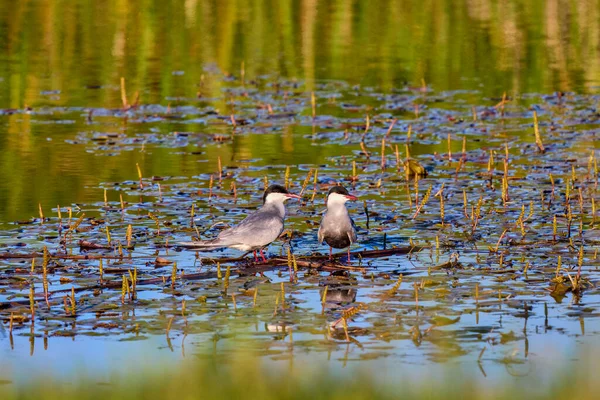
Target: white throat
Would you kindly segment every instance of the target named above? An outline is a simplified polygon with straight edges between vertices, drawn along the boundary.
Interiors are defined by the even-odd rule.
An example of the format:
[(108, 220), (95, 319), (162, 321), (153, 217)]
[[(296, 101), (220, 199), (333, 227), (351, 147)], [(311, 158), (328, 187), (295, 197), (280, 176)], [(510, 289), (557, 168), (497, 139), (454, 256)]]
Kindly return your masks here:
[(343, 207), (348, 200), (349, 199), (345, 196), (337, 193), (330, 193), (327, 199), (327, 207), (334, 207), (342, 205)]
[(273, 192), (275, 193), (270, 193), (266, 196), (265, 203), (279, 203), (283, 204), (287, 199), (288, 201), (288, 195), (283, 193), (277, 193)]
[(277, 209), (279, 213), (282, 217), (285, 216), (285, 208), (284, 203), (288, 198), (286, 194), (282, 193), (271, 193), (266, 196), (265, 202), (263, 206), (265, 208), (273, 208)]

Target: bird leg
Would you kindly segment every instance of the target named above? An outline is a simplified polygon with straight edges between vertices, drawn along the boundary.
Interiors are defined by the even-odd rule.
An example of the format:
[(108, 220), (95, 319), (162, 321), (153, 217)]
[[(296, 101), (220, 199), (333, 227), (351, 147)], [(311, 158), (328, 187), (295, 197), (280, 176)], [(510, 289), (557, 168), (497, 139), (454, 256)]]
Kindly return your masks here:
[(256, 250), (253, 251), (254, 261), (257, 262), (258, 262), (258, 259)]
[(263, 249), (262, 248), (259, 250), (263, 261), (264, 262), (266, 263), (267, 261), (263, 253)]
[(330, 262), (332, 259), (332, 247), (330, 246), (329, 257)]
[(351, 264), (350, 248), (350, 247), (349, 245), (347, 252), (347, 258), (348, 264)]

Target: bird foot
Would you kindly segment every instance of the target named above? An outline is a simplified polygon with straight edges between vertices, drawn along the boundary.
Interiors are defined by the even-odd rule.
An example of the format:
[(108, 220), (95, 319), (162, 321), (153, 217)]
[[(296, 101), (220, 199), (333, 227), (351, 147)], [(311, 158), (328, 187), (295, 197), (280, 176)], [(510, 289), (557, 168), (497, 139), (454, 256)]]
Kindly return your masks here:
[(262, 249), (260, 249), (260, 254), (262, 258), (262, 260), (265, 264), (267, 261), (267, 259), (265, 257)]

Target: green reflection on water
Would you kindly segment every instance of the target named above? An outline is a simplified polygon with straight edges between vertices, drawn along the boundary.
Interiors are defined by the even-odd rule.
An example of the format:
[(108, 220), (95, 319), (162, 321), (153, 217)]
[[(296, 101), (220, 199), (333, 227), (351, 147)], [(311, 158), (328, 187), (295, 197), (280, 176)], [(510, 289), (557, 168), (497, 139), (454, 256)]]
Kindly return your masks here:
[[(222, 90), (227, 86), (216, 71), (238, 75), (243, 61), (247, 82), (261, 75), (298, 79), (300, 91), (312, 91), (321, 80), (341, 80), (352, 85), (373, 86), (389, 91), (405, 86), (420, 86), (423, 79), (434, 90), (478, 89), (481, 102), (500, 93), (547, 92), (558, 90), (594, 91), (600, 80), (600, 35), (597, 29), (600, 1), (594, 0), (565, 3), (557, 1), (417, 1), (413, 0), (371, 1), (200, 1), (131, 1), (116, 0), (104, 2), (84, 1), (56, 2), (3, 2), (0, 7), (0, 108), (41, 108), (45, 106), (120, 107), (119, 77), (125, 77), (130, 100), (137, 91), (143, 104), (183, 104), (201, 95), (203, 106), (211, 106), (227, 115), (233, 110)], [(135, 179), (135, 162), (141, 163), (145, 175), (192, 175), (213, 170), (218, 155), (232, 164), (241, 158), (263, 159), (262, 164), (319, 164), (327, 155), (347, 154), (347, 149), (315, 147), (295, 129), (283, 135), (243, 137), (223, 145), (209, 144), (198, 157), (184, 157), (168, 149), (154, 148), (147, 152), (125, 151), (112, 158), (88, 153), (85, 146), (64, 144), (82, 131), (104, 130), (136, 134), (148, 127), (132, 127), (115, 118), (102, 127), (87, 125), (83, 111), (60, 116), (1, 115), (0, 120), (0, 219), (4, 221), (26, 218), (37, 213), (38, 201), (46, 207), (101, 199), (98, 182)], [(160, 132), (166, 134), (182, 128), (162, 123)], [(69, 123), (47, 123), (63, 117)]]

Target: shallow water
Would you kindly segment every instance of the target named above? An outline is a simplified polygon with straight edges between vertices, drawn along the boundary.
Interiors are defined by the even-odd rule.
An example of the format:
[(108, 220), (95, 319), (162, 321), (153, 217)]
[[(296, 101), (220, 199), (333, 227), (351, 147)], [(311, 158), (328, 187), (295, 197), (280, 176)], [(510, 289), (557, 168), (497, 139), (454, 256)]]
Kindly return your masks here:
[[(122, 42), (123, 24), (135, 15), (131, 9), (96, 20), (114, 30), (113, 42), (86, 56), (66, 51), (50, 74), (34, 56), (30, 71), (10, 64), (0, 83), (9, 95), (3, 96), (0, 180), (0, 301), (0, 352), (7, 361), (2, 370), (8, 380), (23, 381), (28, 371), (46, 368), (49, 362), (68, 372), (83, 366), (93, 374), (110, 374), (117, 362), (146, 356), (175, 361), (183, 357), (248, 349), (270, 360), (329, 361), (336, 368), (363, 362), (378, 368), (410, 364), (416, 376), (433, 365), (458, 365), (467, 372), (490, 376), (493, 383), (509, 376), (539, 374), (577, 361), (579, 352), (596, 343), (599, 330), (597, 236), (592, 200), (597, 201), (596, 132), (600, 123), (593, 62), (583, 75), (567, 70), (555, 81), (545, 68), (525, 62), (510, 70), (465, 68), (448, 77), (457, 60), (468, 60), (473, 48), (448, 53), (439, 71), (417, 54), (399, 50), (393, 39), (374, 50), (373, 73), (344, 66), (357, 55), (355, 36), (334, 31), (325, 43), (347, 43), (337, 48), (311, 44), (306, 29), (323, 30), (330, 15), (349, 17), (362, 41), (378, 36), (378, 29), (359, 35), (363, 13), (336, 8), (320, 10), (312, 28), (306, 20), (292, 22), (291, 47), (283, 50), (280, 67), (268, 63), (264, 52), (241, 53), (236, 46), (183, 59), (174, 53), (172, 63), (155, 61), (156, 53), (140, 46), (143, 34)], [(290, 190), (304, 195), (301, 202), (288, 202), (287, 230), (292, 232), (291, 242), (278, 241), (269, 247), (270, 256), (284, 258), (259, 270), (245, 262), (227, 260), (242, 254), (232, 250), (196, 254), (173, 246), (200, 233), (203, 239), (217, 234), (216, 221), (234, 224), (259, 205), (265, 181), (282, 183), (288, 166)], [(327, 187), (339, 181), (361, 200), (348, 206), (361, 231), (355, 251), (403, 248), (412, 252), (353, 260), (351, 270), (324, 264), (291, 272), (287, 260), (288, 247), (297, 259), (328, 251), (317, 243), (316, 233)], [(204, 7), (215, 7), (246, 27), (267, 6), (232, 12), (204, 2), (187, 2), (181, 34), (190, 41), (210, 13)], [(538, 22), (527, 44), (534, 49), (522, 57), (533, 62), (555, 42), (537, 37), (552, 27), (526, 11), (513, 17), (517, 36), (524, 17)], [(38, 45), (25, 34), (36, 27), (6, 20), (12, 45), (5, 48), (7, 60), (25, 59), (14, 50), (24, 43)], [(74, 19), (92, 7), (84, 3), (80, 8), (61, 10), (25, 7), (20, 12), (44, 20), (46, 13), (64, 11)], [(416, 181), (403, 173), (407, 150), (429, 173)], [(365, 305), (348, 323), (348, 340), (341, 326), (327, 329), (347, 308)], [(139, 89), (141, 105), (125, 110), (120, 101), (119, 76), (124, 75), (130, 104)], [(494, 30), (494, 13), (486, 21), (464, 30), (465, 40)], [(137, 298), (121, 292), (121, 280), (137, 270)], [(49, 307), (44, 298), (42, 246), (52, 254), (48, 264)], [(95, 60), (100, 53), (110, 59), (99, 66), (108, 73), (77, 67), (77, 61)], [(149, 25), (176, 37), (175, 24), (167, 18)], [(127, 68), (136, 54), (140, 68), (160, 68), (160, 73), (132, 73)], [(445, 46), (444, 36), (422, 37), (421, 47)], [(583, 292), (567, 291), (580, 264)], [(532, 112), (536, 111), (545, 154), (536, 145)], [(467, 26), (475, 9), (459, 10), (457, 26)], [(411, 2), (398, 3), (407, 14), (388, 18), (395, 23), (424, 10), (406, 11)], [(108, 247), (107, 227), (112, 239), (109, 249), (81, 249), (79, 240)], [(236, 33), (215, 31), (202, 37), (234, 40)], [(170, 283), (174, 264), (156, 265), (157, 256), (177, 263), (175, 284)], [(553, 290), (559, 254), (562, 262), (560, 290)], [(35, 272), (30, 274), (31, 258), (7, 257), (35, 252)], [(29, 297), (33, 286), (36, 319), (32, 324)], [(526, 83), (518, 77), (539, 74), (547, 79)], [(132, 248), (125, 248), (127, 225), (132, 225)], [(63, 254), (92, 256), (87, 260), (58, 256)], [(303, 1), (302, 16), (310, 19), (310, 8)], [(273, 45), (264, 31), (257, 42)], [(501, 53), (511, 46), (486, 44)], [(412, 26), (425, 31), (427, 22), (414, 22)], [(315, 119), (312, 115), (311, 92), (315, 92)], [(444, 219), (438, 192), (443, 186)], [(263, 16), (265, 26), (272, 27), (272, 16)], [(430, 200), (415, 215), (427, 192)], [(226, 267), (232, 270), (225, 294)], [(238, 72), (243, 59), (245, 71), (243, 82)], [(157, 41), (156, 48), (169, 49), (168, 43)], [(75, 313), (69, 298), (75, 288)], [(139, 183), (136, 163), (140, 166), (143, 188)], [(13, 333), (8, 332), (11, 313), (14, 320)], [(507, 175), (507, 198), (501, 188)], [(281, 283), (285, 288), (285, 302), (281, 302)], [(220, 259), (221, 279), (215, 271)], [(402, 284), (392, 290), (402, 273)]]

